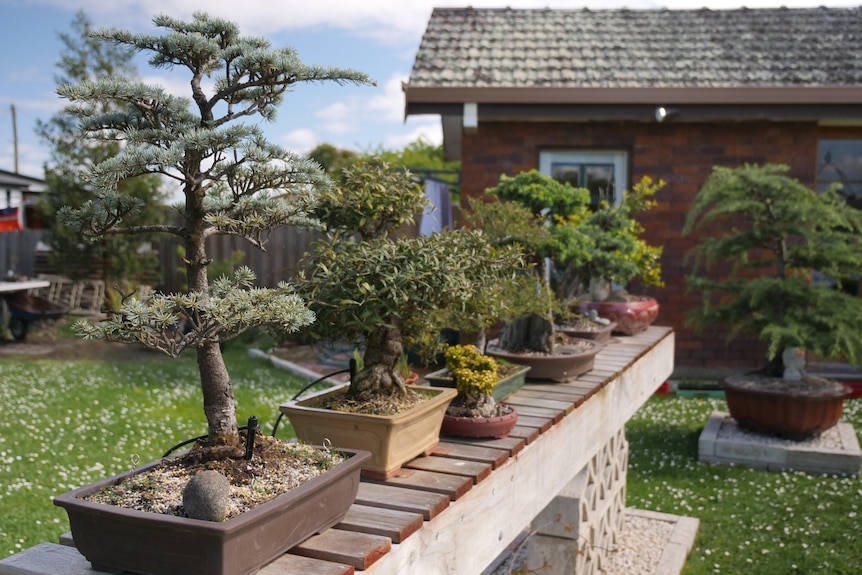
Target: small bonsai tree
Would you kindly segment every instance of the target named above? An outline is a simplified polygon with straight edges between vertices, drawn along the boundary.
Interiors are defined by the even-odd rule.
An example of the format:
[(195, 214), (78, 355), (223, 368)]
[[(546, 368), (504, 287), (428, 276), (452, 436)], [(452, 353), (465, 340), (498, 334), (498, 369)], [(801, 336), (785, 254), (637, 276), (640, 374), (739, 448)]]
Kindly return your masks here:
[(484, 355), (473, 345), (454, 345), (448, 347), (445, 352), (445, 356), (447, 368), (453, 379), (458, 395), (451, 403), (448, 412), (452, 415), (467, 417), (493, 417), (499, 415), (497, 404), (492, 395), (496, 384), (499, 380), (498, 365), (494, 358)]
[[(698, 232), (698, 244), (688, 253), (694, 260), (694, 270), (688, 279), (690, 286), (703, 292), (703, 306), (693, 311), (689, 320), (700, 329), (717, 324), (729, 326), (731, 338), (741, 332), (751, 332), (768, 344), (766, 375), (780, 378), (786, 373), (783, 357), (792, 358), (797, 354), (784, 351), (798, 347), (825, 357), (843, 357), (856, 364), (862, 359), (862, 332), (859, 328), (859, 319), (862, 315), (862, 300), (841, 290), (845, 278), (857, 278), (862, 265), (862, 212), (849, 207), (834, 187), (820, 194), (786, 175), (789, 167), (776, 165), (746, 165), (735, 169), (717, 166), (698, 194), (686, 222), (684, 233)], [(828, 281), (814, 281), (815, 272), (822, 274)]]
[(427, 206), (422, 186), (407, 171), (395, 169), (372, 158), (366, 158), (344, 170), (342, 186), (322, 193), (316, 214), (326, 226), (327, 238), (317, 243), (302, 264), (297, 280), (297, 289), (308, 301), (318, 319), (311, 331), (318, 337), (347, 338), (364, 345), (363, 368), (352, 380), (347, 394), (349, 399), (364, 402), (383, 400), (387, 402), (413, 396), (396, 367), (407, 345), (420, 344), (441, 329), (449, 311), (465, 310), (474, 305), (477, 291), (511, 277), (523, 264), (520, 252), (513, 246), (493, 247), (480, 230), (459, 229), (426, 236), (410, 237), (398, 231)]
[(664, 181), (655, 182), (647, 175), (626, 192), (620, 204), (612, 205), (605, 201), (601, 202), (598, 209), (587, 217), (578, 230), (590, 239), (582, 244), (587, 247), (586, 257), (560, 262), (558, 273), (561, 278), (561, 286), (569, 291), (560, 295), (570, 301), (575, 294), (581, 299), (587, 297), (594, 301), (605, 301), (611, 297), (613, 284), (626, 284), (638, 277), (645, 286), (662, 286), (660, 259), (662, 247), (649, 245), (642, 239), (643, 227), (633, 216), (655, 206), (654, 194), (665, 185)]
[[(78, 324), (84, 336), (124, 342), (138, 342), (176, 358), (186, 349), (196, 349), (210, 446), (233, 448), (239, 440), (231, 381), (218, 344), (254, 326), (268, 326), (289, 332), (313, 322), (313, 315), (286, 284), (270, 289), (255, 288), (253, 272), (242, 267), (231, 277), (208, 282), (206, 240), (217, 234), (237, 235), (263, 249), (268, 230), (278, 226), (314, 224), (307, 212), (313, 207), (315, 189), (327, 190), (332, 184), (317, 165), (268, 142), (257, 126), (240, 122), (246, 118), (273, 119), (285, 92), (311, 82), (370, 84), (367, 75), (347, 69), (303, 65), (293, 48), (273, 49), (265, 39), (241, 36), (237, 25), (196, 12), (189, 23), (164, 16), (154, 18), (155, 25), (167, 31), (159, 36), (110, 29), (97, 32), (94, 36), (137, 52), (149, 52), (152, 66), (187, 70), (190, 100), (169, 95), (161, 88), (119, 77), (104, 77), (58, 88), (58, 93), (73, 102), (66, 110), (79, 118), (84, 137), (122, 143), (117, 154), (92, 168), (89, 179), (99, 195), (79, 208), (60, 211), (65, 222), (85, 236), (95, 238), (110, 234), (166, 233), (183, 239), (189, 293), (157, 294), (146, 300), (128, 299), (117, 314), (101, 324)], [(139, 211), (140, 202), (117, 191), (118, 181), (141, 174), (158, 174), (178, 183), (184, 199), (177, 207), (178, 221), (128, 225), (125, 219)]]

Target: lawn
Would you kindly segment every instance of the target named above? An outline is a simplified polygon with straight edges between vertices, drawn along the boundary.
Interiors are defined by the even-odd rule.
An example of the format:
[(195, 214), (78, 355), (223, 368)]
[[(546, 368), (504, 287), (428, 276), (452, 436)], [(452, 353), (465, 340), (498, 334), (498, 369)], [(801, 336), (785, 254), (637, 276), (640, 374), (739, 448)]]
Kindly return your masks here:
[[(155, 353), (149, 361), (69, 361), (5, 358), (0, 362), (0, 402), (6, 415), (0, 420), (0, 558), (45, 541), (54, 541), (69, 529), (65, 511), (51, 504), (54, 495), (131, 468), (134, 460), (145, 463), (161, 457), (167, 449), (181, 441), (207, 432), (194, 356), (171, 360)], [(291, 398), (304, 382), (260, 359), (248, 358), (246, 348), (235, 343), (226, 347), (225, 358), (234, 382), (238, 406), (238, 417), (242, 423), (251, 415), (257, 416), (263, 431), (270, 434), (278, 412), (277, 403)], [(277, 436), (284, 438), (292, 436), (292, 428), (283, 420)]]
[[(682, 575), (695, 575), (721, 573), (754, 575), (797, 574), (859, 574), (862, 558), (862, 531), (859, 524), (862, 504), (862, 481), (858, 478), (816, 476), (795, 472), (776, 473), (702, 464), (697, 461), (697, 438), (711, 411), (727, 411), (723, 400), (654, 396), (627, 425), (630, 453), (627, 506), (700, 518), (700, 532)], [(858, 436), (862, 426), (862, 398), (846, 401), (843, 420), (853, 424)]]
[[(0, 558), (44, 541), (54, 541), (69, 528), (64, 511), (52, 505), (51, 496), (131, 467), (134, 455), (143, 463), (159, 457), (176, 442), (206, 432), (194, 359), (166, 360), (155, 354), (150, 361), (62, 361), (4, 358), (0, 365), (0, 403), (7, 411), (0, 424)], [(700, 532), (684, 574), (858, 574), (862, 553), (859, 519), (862, 484), (858, 478), (819, 477), (798, 473), (768, 473), (737, 468), (708, 466), (697, 462), (697, 438), (711, 411), (725, 409), (722, 400), (655, 396), (639, 411), (626, 428), (631, 447), (628, 498), (629, 506), (700, 518)], [(264, 360), (248, 358), (245, 347), (237, 343), (226, 347), (226, 361), (235, 383), (241, 421), (254, 414), (269, 433), (277, 415), (276, 404), (291, 397), (302, 383)], [(844, 419), (862, 430), (862, 399), (846, 403)], [(293, 431), (283, 424), (278, 436), (289, 437)]]

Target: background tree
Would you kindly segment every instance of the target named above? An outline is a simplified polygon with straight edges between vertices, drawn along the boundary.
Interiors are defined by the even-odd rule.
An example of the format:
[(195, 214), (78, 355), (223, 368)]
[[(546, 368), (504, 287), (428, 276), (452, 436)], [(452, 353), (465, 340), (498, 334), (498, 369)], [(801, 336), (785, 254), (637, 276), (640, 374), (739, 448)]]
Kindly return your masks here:
[[(52, 268), (61, 274), (76, 279), (95, 269), (101, 271), (101, 278), (109, 290), (117, 283), (125, 290), (138, 283), (158, 283), (158, 259), (156, 253), (145, 249), (145, 242), (153, 238), (145, 236), (114, 235), (95, 241), (83, 241), (78, 233), (57, 220), (56, 212), (64, 206), (79, 206), (95, 197), (97, 192), (86, 180), (87, 170), (118, 153), (120, 144), (116, 141), (89, 141), (80, 139), (77, 129), (77, 117), (62, 110), (46, 122), (38, 121), (36, 132), (52, 149), (45, 176), (48, 188), (39, 207), (48, 226), (47, 242), (51, 248), (49, 262)], [(57, 64), (60, 74), (54, 77), (59, 85), (117, 75), (136, 76), (132, 51), (121, 47), (104, 43), (90, 36), (91, 22), (83, 11), (79, 11), (72, 23), (70, 33), (60, 33), (59, 37), (64, 47)], [(155, 174), (122, 179), (117, 184), (118, 191), (140, 200), (141, 208), (130, 220), (131, 225), (164, 216), (166, 195), (161, 178)], [(116, 102), (107, 99), (101, 105), (101, 112), (106, 113), (119, 109)]]
[[(849, 206), (834, 187), (820, 194), (787, 175), (788, 167), (781, 165), (746, 165), (735, 169), (716, 167), (698, 194), (686, 221), (684, 234), (697, 233), (697, 242), (687, 255), (694, 261), (693, 273), (688, 277), (689, 286), (703, 293), (703, 305), (690, 311), (690, 323), (701, 329), (721, 325), (729, 328), (731, 338), (741, 332), (755, 334), (768, 345), (766, 375), (780, 378), (784, 373), (783, 352), (788, 348), (801, 348), (825, 358), (843, 358), (855, 364), (862, 362), (862, 333), (859, 329), (859, 319), (862, 315), (862, 300), (841, 290), (844, 278), (857, 278), (862, 265), (862, 213)], [(816, 270), (832, 281), (811, 281)]]
[[(73, 102), (66, 111), (79, 119), (85, 138), (122, 144), (116, 154), (91, 167), (87, 176), (99, 195), (78, 208), (64, 208), (57, 214), (69, 227), (94, 238), (112, 234), (165, 233), (183, 239), (189, 293), (157, 294), (144, 301), (129, 300), (109, 322), (78, 324), (84, 336), (126, 342), (139, 342), (175, 357), (189, 347), (196, 351), (210, 446), (233, 448), (239, 443), (234, 395), (219, 343), (255, 326), (270, 326), (289, 333), (313, 322), (313, 315), (285, 283), (273, 289), (254, 288), (254, 276), (248, 268), (209, 284), (206, 238), (219, 234), (235, 234), (263, 250), (269, 230), (280, 225), (315, 225), (308, 213), (315, 203), (315, 190), (329, 189), (331, 182), (315, 163), (268, 142), (257, 125), (241, 121), (247, 118), (273, 120), (285, 92), (313, 82), (372, 84), (366, 75), (352, 70), (304, 65), (293, 48), (275, 49), (263, 38), (241, 36), (237, 25), (197, 11), (189, 22), (162, 15), (152, 21), (166, 32), (158, 36), (111, 29), (97, 31), (94, 37), (147, 54), (152, 66), (185, 72), (192, 100), (168, 95), (163, 89), (118, 76), (104, 76), (59, 88), (57, 93)], [(180, 184), (184, 201), (176, 206), (178, 223), (166, 223), (163, 217), (146, 224), (129, 223), (127, 218), (140, 212), (141, 201), (118, 189), (119, 181), (142, 174), (160, 174)]]

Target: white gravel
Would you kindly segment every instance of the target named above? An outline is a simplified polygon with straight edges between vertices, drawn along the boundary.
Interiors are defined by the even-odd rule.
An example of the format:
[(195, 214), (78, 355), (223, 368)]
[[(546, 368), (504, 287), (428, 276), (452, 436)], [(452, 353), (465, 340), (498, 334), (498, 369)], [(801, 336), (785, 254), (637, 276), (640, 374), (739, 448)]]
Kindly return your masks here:
[[(635, 515), (627, 512), (624, 517), (624, 526), (618, 541), (609, 552), (603, 564), (605, 568), (602, 573), (606, 575), (650, 575), (656, 572), (662, 553), (669, 542), (676, 523), (673, 521)], [(509, 557), (494, 571), (488, 575), (508, 575), (518, 573), (526, 557), (527, 542), (516, 549), (517, 557), (513, 563)]]
[(830, 428), (816, 437), (801, 441), (795, 441), (778, 437), (755, 433), (742, 428), (732, 419), (727, 419), (722, 423), (717, 435), (718, 439), (728, 440), (751, 441), (769, 445), (792, 447), (803, 447), (817, 449), (843, 450), (844, 448), (837, 426)]

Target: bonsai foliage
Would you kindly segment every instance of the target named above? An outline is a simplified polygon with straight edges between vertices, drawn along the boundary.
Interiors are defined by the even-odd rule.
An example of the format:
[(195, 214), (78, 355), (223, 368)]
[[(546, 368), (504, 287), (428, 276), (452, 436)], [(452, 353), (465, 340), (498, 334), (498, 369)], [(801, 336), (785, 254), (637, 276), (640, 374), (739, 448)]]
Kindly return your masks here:
[(297, 279), (298, 292), (308, 300), (318, 320), (312, 329), (318, 337), (347, 338), (365, 345), (363, 368), (352, 381), (348, 393), (349, 398), (363, 401), (380, 395), (401, 397), (412, 396), (396, 366), (407, 344), (415, 344), (440, 331), (448, 315), (471, 309), (483, 288), (509, 279), (522, 265), (521, 254), (515, 247), (492, 247), (481, 231), (462, 229), (413, 238), (396, 232), (398, 228), (411, 222), (427, 205), (422, 188), (407, 171), (391, 169), (387, 164), (365, 159), (344, 172), (344, 185), (323, 193), (316, 213), (326, 225), (328, 238), (316, 244), (304, 263)]
[(584, 243), (588, 251), (586, 258), (576, 261), (563, 261), (558, 268), (558, 273), (563, 280), (561, 284), (569, 287), (568, 300), (572, 297), (571, 288), (582, 289), (586, 286), (592, 287), (590, 295), (595, 302), (607, 298), (612, 283), (625, 284), (638, 277), (645, 286), (662, 286), (660, 258), (663, 249), (659, 246), (650, 246), (641, 238), (644, 228), (633, 216), (655, 206), (654, 194), (665, 185), (664, 181), (655, 182), (647, 175), (624, 195), (621, 203), (615, 206), (603, 200), (598, 209), (587, 217), (579, 231), (590, 239)]
[[(78, 118), (84, 138), (121, 144), (116, 154), (91, 167), (87, 180), (98, 196), (78, 207), (60, 211), (66, 225), (88, 238), (97, 238), (111, 234), (166, 233), (183, 239), (189, 293), (158, 294), (147, 300), (128, 299), (119, 312), (104, 323), (79, 326), (84, 336), (141, 343), (175, 357), (190, 347), (196, 349), (210, 444), (232, 446), (238, 442), (234, 394), (218, 343), (254, 326), (269, 326), (290, 332), (310, 323), (314, 317), (286, 284), (271, 289), (254, 288), (254, 276), (247, 268), (209, 285), (206, 239), (217, 234), (236, 234), (263, 250), (268, 230), (281, 225), (313, 225), (309, 212), (315, 202), (315, 189), (327, 190), (331, 182), (314, 163), (268, 142), (253, 122), (273, 119), (285, 93), (309, 82), (371, 83), (365, 74), (346, 69), (305, 66), (292, 48), (273, 49), (265, 39), (241, 36), (237, 25), (196, 12), (189, 23), (160, 15), (153, 23), (166, 31), (161, 35), (136, 34), (112, 29), (95, 32), (94, 36), (114, 45), (149, 54), (153, 67), (182, 70), (190, 90), (189, 99), (169, 95), (161, 88), (117, 76), (105, 76), (58, 88), (58, 93), (72, 102), (66, 110)], [(140, 210), (141, 202), (120, 192), (118, 182), (143, 174), (159, 174), (180, 186), (184, 199), (176, 208), (177, 222), (128, 223)]]
[(498, 365), (494, 358), (481, 354), (474, 345), (454, 345), (447, 348), (445, 353), (446, 365), (454, 381), (457, 390), (462, 398), (476, 402), (491, 395), (498, 380)]
[[(862, 300), (842, 291), (843, 282), (849, 278), (856, 283), (862, 262), (862, 212), (850, 207), (834, 188), (819, 194), (786, 175), (787, 165), (746, 165), (735, 169), (717, 167), (698, 194), (685, 226), (684, 233), (699, 232), (698, 243), (688, 254), (694, 259), (694, 271), (688, 279), (690, 286), (703, 292), (703, 307), (693, 311), (689, 320), (700, 329), (717, 324), (729, 326), (731, 339), (740, 332), (751, 332), (768, 344), (768, 375), (779, 376), (783, 374), (782, 354), (786, 348), (803, 348), (824, 357), (843, 357), (854, 363), (862, 361), (862, 333), (859, 329), (859, 319), (862, 315)], [(826, 280), (815, 279), (815, 272), (819, 272)]]

